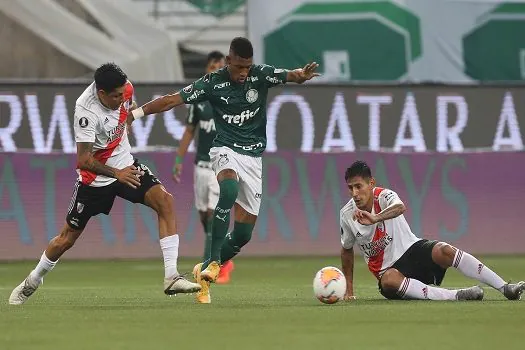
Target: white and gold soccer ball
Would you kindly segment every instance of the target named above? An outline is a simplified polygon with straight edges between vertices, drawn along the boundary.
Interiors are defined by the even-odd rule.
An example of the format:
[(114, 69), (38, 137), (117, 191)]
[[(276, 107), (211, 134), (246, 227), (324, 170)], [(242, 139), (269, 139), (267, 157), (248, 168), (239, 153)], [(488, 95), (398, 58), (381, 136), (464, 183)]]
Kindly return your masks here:
[(323, 268), (317, 272), (314, 278), (313, 283), (314, 294), (317, 299), (326, 304), (333, 304), (343, 299), (346, 291), (346, 280), (341, 270), (335, 267), (329, 266)]

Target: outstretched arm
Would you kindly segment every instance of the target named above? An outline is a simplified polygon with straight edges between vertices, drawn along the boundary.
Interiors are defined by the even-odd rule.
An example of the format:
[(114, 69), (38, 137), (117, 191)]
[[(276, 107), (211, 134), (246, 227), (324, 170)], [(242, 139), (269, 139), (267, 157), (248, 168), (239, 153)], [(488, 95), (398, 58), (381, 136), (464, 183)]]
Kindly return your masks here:
[(128, 116), (127, 122), (129, 126), (133, 121), (146, 115), (161, 113), (183, 104), (194, 104), (208, 99), (207, 92), (209, 91), (210, 79), (210, 75), (208, 74), (189, 85), (183, 89), (175, 93), (162, 96), (145, 104), (142, 106), (132, 111)]
[(158, 98), (149, 102), (138, 108), (131, 111), (133, 119), (141, 118), (146, 115), (154, 114), (163, 112), (171, 109), (180, 105), (184, 104), (183, 98), (178, 91), (177, 93), (165, 95)]
[(291, 70), (287, 72), (286, 79), (289, 82), (294, 82), (300, 84), (304, 83), (304, 82), (320, 75), (314, 71), (320, 66), (315, 62), (306, 65), (302, 68)]

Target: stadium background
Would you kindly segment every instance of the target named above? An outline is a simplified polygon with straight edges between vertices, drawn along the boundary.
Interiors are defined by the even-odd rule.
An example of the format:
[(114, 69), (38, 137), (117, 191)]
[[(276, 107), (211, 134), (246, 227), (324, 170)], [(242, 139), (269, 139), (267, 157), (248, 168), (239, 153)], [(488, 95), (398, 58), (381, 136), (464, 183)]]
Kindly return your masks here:
[[(525, 243), (517, 211), (525, 184), (522, 128), (525, 124), (525, 98), (521, 82), (525, 74), (525, 39), (518, 33), (525, 28), (524, 2), (471, 1), (283, 1), (54, 0), (0, 1), (2, 64), (0, 68), (0, 260), (34, 258), (61, 227), (74, 180), (75, 147), (71, 124), (74, 102), (89, 81), (94, 68), (108, 59), (119, 63), (136, 86), (136, 100), (141, 104), (156, 96), (177, 90), (202, 73), (206, 52), (217, 48), (226, 53), (230, 38), (246, 34), (255, 43), (256, 62), (293, 68), (311, 60), (318, 60), (323, 77), (319, 83), (272, 89), (268, 102), (268, 151), (265, 158), (265, 194), (254, 238), (242, 255), (330, 255), (338, 253), (338, 209), (349, 199), (343, 181), (344, 168), (358, 158), (371, 163), (381, 184), (396, 189), (409, 206), (407, 217), (417, 235), (447, 241), (477, 253), (525, 253)], [(186, 109), (181, 107), (158, 116), (150, 116), (133, 124), (132, 143), (136, 156), (149, 163), (176, 198), (179, 227), (184, 236), (180, 254), (197, 257), (202, 249), (202, 233), (193, 204), (191, 155), (186, 160), (183, 184), (176, 185), (170, 180), (173, 155), (183, 132)], [(80, 243), (67, 255), (73, 258), (109, 258), (154, 257), (159, 256), (155, 219), (151, 211), (118, 201), (111, 215), (93, 219)], [(450, 19), (447, 27), (434, 20), (436, 10)], [(146, 12), (148, 18), (138, 20), (138, 14)]]
[[(340, 266), (338, 211), (349, 198), (343, 179), (344, 169), (356, 159), (369, 161), (380, 184), (398, 191), (408, 208), (406, 216), (417, 236), (448, 241), (477, 256), (506, 280), (524, 279), (525, 243), (521, 217), (525, 190), (523, 132), (525, 125), (525, 1), (459, 0), (0, 0), (0, 349), (106, 349), (119, 350), (180, 348), (247, 349), (464, 349), (523, 349), (524, 302), (507, 302), (499, 292), (487, 287), (483, 303), (395, 302), (384, 300), (377, 290), (377, 282), (359, 256), (355, 261), (354, 290), (357, 300), (325, 306), (312, 297), (312, 278), (322, 266)], [(153, 211), (117, 199), (111, 215), (93, 218), (82, 237), (46, 278), (45, 284), (20, 308), (6, 303), (10, 293), (34, 266), (47, 242), (62, 226), (76, 176), (72, 121), (75, 100), (91, 81), (98, 65), (111, 60), (122, 66), (135, 85), (138, 104), (183, 87), (202, 74), (208, 51), (225, 51), (234, 36), (247, 36), (254, 44), (256, 62), (294, 68), (312, 60), (319, 62), (322, 79), (300, 86), (288, 85), (270, 90), (268, 102), (268, 144), (264, 165), (264, 191), (261, 211), (252, 240), (236, 259), (231, 284), (212, 287), (212, 305), (196, 305), (193, 296), (166, 297), (162, 292), (162, 261)], [(190, 271), (201, 256), (203, 233), (193, 205), (192, 154), (185, 158), (183, 182), (176, 185), (170, 180), (174, 154), (184, 130), (185, 106), (134, 122), (130, 135), (134, 153), (154, 170), (175, 197), (181, 239), (179, 271)], [(478, 284), (450, 268), (442, 287), (456, 288)]]

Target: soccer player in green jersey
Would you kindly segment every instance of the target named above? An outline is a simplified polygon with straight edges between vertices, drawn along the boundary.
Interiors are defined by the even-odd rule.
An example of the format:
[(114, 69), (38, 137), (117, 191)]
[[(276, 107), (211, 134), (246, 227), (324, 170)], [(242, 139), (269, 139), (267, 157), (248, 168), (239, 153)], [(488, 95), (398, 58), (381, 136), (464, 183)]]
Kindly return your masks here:
[[(205, 234), (205, 238), (204, 261), (210, 256), (211, 242), (211, 223), (213, 218), (213, 214), (219, 198), (219, 186), (210, 161), (209, 152), (216, 134), (215, 122), (213, 116), (213, 110), (209, 101), (205, 101), (190, 106), (186, 120), (186, 125), (185, 130), (175, 157), (175, 164), (173, 167), (173, 180), (179, 184), (183, 168), (182, 162), (190, 144), (196, 137), (196, 154), (194, 162), (194, 188), (195, 206), (199, 213), (200, 220), (203, 226)], [(211, 73), (225, 66), (225, 57), (220, 51), (213, 51), (208, 54), (206, 69), (206, 73)], [(230, 274), (234, 267), (232, 260), (228, 260), (221, 267), (220, 273), (216, 283), (228, 283), (230, 278)]]
[[(288, 82), (302, 83), (319, 75), (315, 71), (319, 64), (314, 62), (293, 70), (282, 69), (267, 65), (253, 65), (253, 46), (247, 38), (237, 37), (232, 40), (226, 61), (227, 66), (203, 77), (176, 93), (163, 96), (147, 103), (129, 114), (128, 123), (145, 115), (163, 112), (185, 103), (194, 104), (209, 101), (212, 106), (217, 134), (214, 140), (209, 154), (211, 163), (219, 184), (220, 191), (218, 203), (214, 211), (212, 226), (212, 243), (209, 257), (195, 267), (194, 275), (202, 288), (199, 294), (202, 301), (210, 302), (209, 283), (215, 281), (219, 274), (221, 264), (233, 258), (250, 239), (259, 211), (262, 194), (262, 155), (266, 146), (266, 101), (269, 88)], [(230, 210), (235, 206), (233, 231), (226, 236), (230, 222)]]

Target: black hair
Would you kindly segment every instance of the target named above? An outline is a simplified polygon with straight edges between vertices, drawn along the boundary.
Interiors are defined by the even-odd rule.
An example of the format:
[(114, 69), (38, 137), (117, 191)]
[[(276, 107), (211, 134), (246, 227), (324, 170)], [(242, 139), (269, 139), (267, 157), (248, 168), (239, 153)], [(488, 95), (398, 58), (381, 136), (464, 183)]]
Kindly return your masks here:
[(112, 62), (106, 63), (97, 68), (94, 74), (94, 78), (97, 90), (102, 90), (107, 93), (111, 93), (113, 91), (117, 88), (122, 86), (126, 84), (127, 80), (127, 76), (119, 66)]
[(213, 51), (209, 53), (207, 57), (207, 64), (209, 64), (213, 62), (216, 62), (221, 60), (225, 57), (223, 53), (219, 51)]
[(252, 58), (253, 56), (253, 47), (251, 43), (247, 38), (241, 37), (237, 37), (232, 40), (232, 41), (230, 45), (230, 52), (242, 58), (247, 59)]
[(372, 177), (372, 173), (370, 168), (366, 162), (362, 161), (355, 161), (350, 167), (346, 169), (345, 176), (345, 181), (347, 181), (351, 178), (358, 176), (362, 177), (364, 179), (369, 179)]

